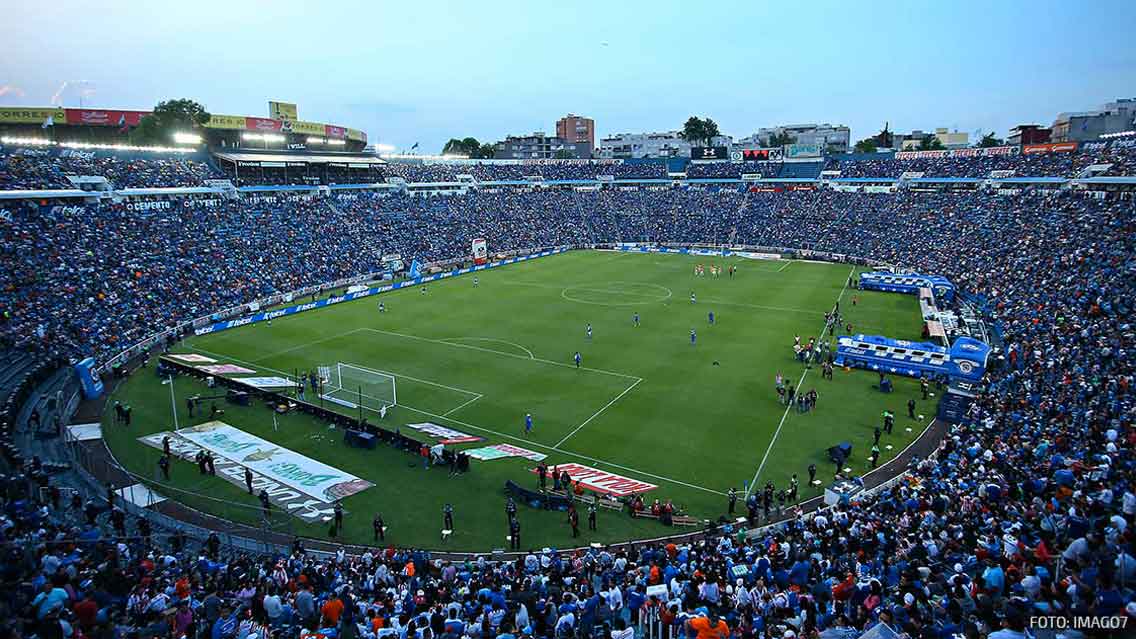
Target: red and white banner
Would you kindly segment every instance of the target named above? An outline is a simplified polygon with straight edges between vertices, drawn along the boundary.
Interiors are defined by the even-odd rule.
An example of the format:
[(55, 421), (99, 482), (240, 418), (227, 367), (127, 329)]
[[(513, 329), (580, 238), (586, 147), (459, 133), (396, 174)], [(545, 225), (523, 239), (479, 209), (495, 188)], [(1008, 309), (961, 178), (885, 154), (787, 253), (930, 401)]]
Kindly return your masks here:
[[(572, 481), (578, 481), (586, 488), (595, 492), (621, 497), (655, 489), (659, 486), (575, 463), (565, 463), (555, 467), (558, 472), (567, 471)], [(533, 468), (532, 473), (538, 472)]]
[(487, 263), (487, 244), (486, 240), (482, 238), (477, 239), (473, 239), (471, 245), (471, 251), (474, 263), (479, 265)]
[(148, 112), (138, 111), (92, 109), (70, 109), (65, 109), (66, 115), (66, 123), (70, 125), (103, 126), (128, 126), (133, 127), (138, 126), (143, 116)]
[(946, 150), (906, 151), (897, 152), (894, 157), (898, 160), (923, 159), (949, 157), (975, 157), (1009, 155), (1017, 154), (1021, 151), (1018, 146), (999, 146), (1001, 147), (969, 148)]
[(1023, 154), (1034, 154), (1054, 152), (1070, 152), (1076, 150), (1077, 146), (1077, 142), (1064, 142), (1060, 143), (1054, 143), (1027, 145), (1023, 146), (1022, 150)]
[(339, 139), (343, 139), (347, 137), (347, 130), (343, 127), (331, 125), (325, 125), (325, 136), (329, 138)]
[(245, 117), (247, 130), (267, 132), (268, 131), (280, 131), (282, 127), (282, 122), (277, 120), (267, 118)]

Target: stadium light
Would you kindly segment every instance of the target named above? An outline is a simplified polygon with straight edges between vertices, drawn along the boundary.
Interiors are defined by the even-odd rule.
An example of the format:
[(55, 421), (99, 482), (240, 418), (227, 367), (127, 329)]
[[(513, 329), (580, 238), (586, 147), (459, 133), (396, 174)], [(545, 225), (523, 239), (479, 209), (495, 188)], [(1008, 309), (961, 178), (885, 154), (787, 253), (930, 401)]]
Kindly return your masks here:
[(309, 137), (305, 140), (307, 144), (321, 144), (325, 142), (324, 138), (316, 137)]
[(277, 143), (285, 141), (285, 136), (276, 134), (267, 134), (245, 133), (241, 137), (246, 140), (269, 142), (275, 142)]
[(344, 146), (347, 142), (343, 140), (333, 139), (327, 140), (327, 144), (335, 146)]
[(199, 144), (202, 142), (202, 138), (198, 135), (190, 133), (180, 132), (175, 132), (173, 135), (174, 142), (178, 144)]
[(376, 151), (383, 152), (387, 152), (394, 151), (396, 147), (390, 144), (375, 144), (374, 147)]
[(56, 144), (53, 141), (42, 138), (21, 138), (4, 136), (0, 141), (6, 144), (11, 144), (27, 146), (48, 146)]

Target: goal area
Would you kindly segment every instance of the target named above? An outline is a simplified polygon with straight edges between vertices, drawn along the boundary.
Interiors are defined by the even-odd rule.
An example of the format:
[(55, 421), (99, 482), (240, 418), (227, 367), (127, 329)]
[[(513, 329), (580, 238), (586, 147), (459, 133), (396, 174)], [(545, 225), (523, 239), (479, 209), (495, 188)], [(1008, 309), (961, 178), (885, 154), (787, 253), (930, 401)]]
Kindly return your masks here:
[(391, 374), (350, 363), (339, 362), (334, 365), (321, 367), (321, 374), (327, 371), (322, 398), (328, 401), (352, 408), (362, 407), (376, 412), (397, 405), (397, 386), (395, 377)]

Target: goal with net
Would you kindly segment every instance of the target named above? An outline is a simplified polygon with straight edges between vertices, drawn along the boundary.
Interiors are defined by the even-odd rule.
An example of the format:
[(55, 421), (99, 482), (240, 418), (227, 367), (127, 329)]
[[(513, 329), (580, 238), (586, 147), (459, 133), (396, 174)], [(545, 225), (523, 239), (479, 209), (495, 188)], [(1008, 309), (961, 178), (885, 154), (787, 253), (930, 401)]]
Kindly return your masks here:
[(397, 384), (394, 376), (384, 372), (353, 364), (340, 362), (332, 366), (320, 367), (322, 375), (326, 369), (326, 378), (322, 398), (328, 401), (352, 408), (360, 407), (378, 412), (384, 408), (397, 405)]

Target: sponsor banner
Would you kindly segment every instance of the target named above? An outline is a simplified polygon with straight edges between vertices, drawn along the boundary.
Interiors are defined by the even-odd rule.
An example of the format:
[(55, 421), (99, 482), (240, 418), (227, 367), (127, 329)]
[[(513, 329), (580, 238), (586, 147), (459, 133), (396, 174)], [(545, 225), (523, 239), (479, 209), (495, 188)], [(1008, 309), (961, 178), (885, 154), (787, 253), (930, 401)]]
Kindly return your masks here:
[(569, 249), (559, 248), (497, 261), (469, 268), (465, 268), (411, 279), (393, 284), (370, 288), (362, 292), (330, 297), (326, 299), (269, 311), (265, 311), (241, 318), (217, 322), (195, 329), (196, 336), (217, 332), (320, 308), (383, 293), (400, 288), (418, 286), (424, 283), (453, 276), (462, 275), (475, 271), (498, 267), (566, 252)]
[(211, 114), (209, 121), (204, 125), (206, 128), (223, 129), (232, 129), (241, 130), (245, 129), (247, 125), (246, 118), (242, 116), (235, 116)]
[(509, 444), (496, 444), (491, 448), (507, 453), (512, 456), (522, 457), (537, 462), (542, 461), (547, 458), (547, 455)]
[(924, 172), (912, 171), (906, 171), (901, 174), (900, 180), (915, 179), (924, 177)]
[(66, 123), (70, 125), (105, 126), (127, 126), (134, 127), (139, 125), (141, 120), (149, 112), (117, 110), (82, 109), (66, 109)]
[(1136, 137), (1129, 137), (1129, 138), (1106, 140), (1102, 140), (1080, 143), (1080, 148), (1082, 152), (1091, 153), (1096, 153), (1108, 150), (1136, 149)]
[(191, 353), (187, 354), (168, 354), (167, 357), (181, 361), (191, 363), (198, 363), (211, 364), (216, 362), (216, 360), (196, 353)]
[(784, 146), (785, 152), (785, 157), (790, 158), (797, 158), (820, 157), (822, 153), (822, 147), (818, 144), (789, 144)]
[(691, 154), (690, 156), (692, 160), (724, 160), (729, 159), (728, 147), (722, 146), (715, 146), (713, 147), (691, 147)]
[(906, 151), (897, 152), (894, 156), (896, 160), (924, 159), (948, 157), (973, 157), (1013, 155), (1020, 153), (1020, 146), (1002, 146), (999, 147), (954, 149), (950, 150)]
[(303, 121), (292, 122), (292, 133), (310, 135), (324, 135), (324, 125), (320, 123)]
[[(579, 464), (573, 463), (556, 465), (557, 472), (567, 471), (572, 481), (579, 481), (584, 487), (595, 492), (621, 497), (644, 492), (655, 489), (657, 485), (647, 483)], [(531, 472), (536, 473), (535, 467)]]
[(290, 387), (295, 384), (286, 378), (275, 376), (269, 376), (265, 377), (252, 377), (236, 378), (237, 381), (259, 388), (281, 388)]
[(346, 138), (346, 129), (343, 127), (331, 125), (325, 125), (325, 135), (329, 138), (342, 139)]
[(783, 150), (780, 148), (755, 148), (753, 149), (745, 149), (733, 153), (732, 156), (736, 161), (780, 161), (783, 157)]
[(1001, 179), (1008, 178), (1013, 176), (1015, 172), (1014, 170), (995, 170), (990, 172), (989, 177), (996, 179)]
[[(283, 511), (308, 523), (317, 523), (330, 521), (334, 514), (334, 506), (326, 501), (315, 499), (254, 470), (252, 483), (254, 495), (263, 490), (268, 494), (270, 503)], [(137, 438), (144, 444), (159, 450), (163, 450), (163, 438), (169, 437), (171, 455), (190, 463), (195, 463), (195, 456), (204, 449), (172, 432), (164, 431)], [(246, 491), (244, 477), (244, 466), (219, 455), (215, 460), (217, 476)]]
[(452, 444), (469, 443), (483, 441), (484, 438), (472, 435), (430, 422), (422, 423), (408, 424), (407, 428), (413, 429), (433, 437), (441, 443), (446, 444)]
[(26, 123), (43, 124), (50, 116), (55, 124), (64, 124), (67, 118), (66, 110), (62, 108), (38, 108), (16, 107), (0, 107), (0, 124), (15, 124)]
[(471, 251), (474, 262), (479, 265), (485, 264), (487, 260), (487, 245), (486, 240), (482, 238), (473, 239), (471, 243)]
[(1034, 154), (1056, 152), (1071, 152), (1077, 150), (1077, 142), (1072, 142), (1051, 143), (1041, 144), (1026, 145), (1022, 147), (1022, 154)]
[(290, 103), (274, 101), (268, 101), (270, 115), (273, 119), (294, 121), (298, 120), (298, 111), (296, 103)]
[(216, 365), (198, 366), (197, 369), (214, 375), (235, 374), (250, 374), (256, 371), (232, 364), (214, 364)]
[(480, 447), (482, 448), (469, 449), (464, 451), (470, 458), (481, 461), (489, 461), (491, 460), (512, 457), (513, 455), (505, 451), (500, 450), (493, 446)]
[(245, 117), (245, 128), (254, 131), (268, 131), (273, 132), (282, 130), (282, 122), (268, 118)]
[(346, 128), (346, 135), (348, 140), (352, 140), (366, 142), (367, 138), (365, 131), (350, 128)]
[(224, 458), (228, 459), (313, 498), (327, 502), (331, 502), (356, 494), (374, 485), (370, 482), (257, 437), (220, 421), (210, 421), (199, 425), (174, 431), (181, 437)]

